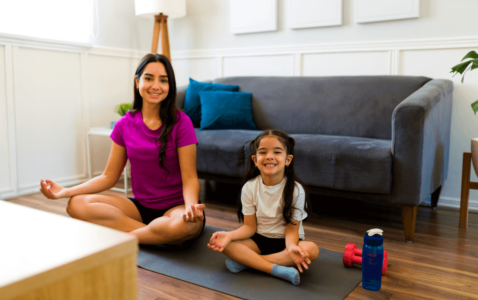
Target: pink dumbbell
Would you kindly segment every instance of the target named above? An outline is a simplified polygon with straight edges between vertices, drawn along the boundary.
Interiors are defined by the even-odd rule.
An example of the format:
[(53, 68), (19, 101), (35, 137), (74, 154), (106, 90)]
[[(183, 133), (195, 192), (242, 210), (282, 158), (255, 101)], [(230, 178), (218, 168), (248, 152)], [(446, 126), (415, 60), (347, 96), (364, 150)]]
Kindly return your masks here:
[[(352, 243), (348, 243), (345, 248), (343, 259), (343, 264), (347, 267), (352, 267), (354, 263), (355, 264), (362, 265), (362, 251), (361, 249), (357, 249), (356, 245)], [(383, 264), (382, 269), (382, 275), (384, 275), (387, 269), (387, 267), (388, 255), (386, 250), (384, 250)]]

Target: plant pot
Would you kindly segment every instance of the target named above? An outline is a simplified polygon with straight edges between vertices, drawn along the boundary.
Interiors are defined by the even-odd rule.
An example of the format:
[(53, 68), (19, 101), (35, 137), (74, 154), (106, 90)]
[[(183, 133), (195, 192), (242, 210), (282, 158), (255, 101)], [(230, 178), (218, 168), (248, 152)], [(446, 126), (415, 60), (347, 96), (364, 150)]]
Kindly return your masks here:
[(471, 140), (471, 145), (472, 161), (473, 167), (475, 171), (475, 173), (478, 177), (478, 138), (474, 138), (472, 139)]

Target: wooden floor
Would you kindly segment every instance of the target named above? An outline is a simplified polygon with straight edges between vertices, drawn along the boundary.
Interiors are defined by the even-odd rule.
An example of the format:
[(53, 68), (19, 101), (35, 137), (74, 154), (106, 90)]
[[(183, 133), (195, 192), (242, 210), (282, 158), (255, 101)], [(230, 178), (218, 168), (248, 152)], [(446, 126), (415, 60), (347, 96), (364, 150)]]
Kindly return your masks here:
[[(309, 219), (304, 225), (306, 239), (316, 242), (319, 246), (335, 251), (342, 252), (347, 243), (352, 242), (361, 247), (366, 230), (373, 228), (380, 228), (384, 230), (384, 247), (388, 253), (388, 272), (382, 277), (382, 290), (375, 292), (367, 291), (360, 285), (345, 299), (478, 299), (478, 214), (470, 212), (468, 229), (458, 229), (459, 212), (442, 209), (432, 210), (427, 207), (419, 207), (416, 227), (415, 242), (406, 244), (402, 228), (400, 208), (338, 199), (327, 199), (312, 195), (314, 210), (317, 214), (318, 219)], [(162, 299), (238, 299), (238, 298), (142, 269), (138, 267), (138, 300)], [(236, 215), (235, 199), (238, 188), (228, 187), (226, 193), (217, 191), (207, 200), (203, 193), (202, 198), (207, 206), (207, 225), (229, 229), (234, 229), (238, 227)], [(6, 200), (11, 202), (62, 215), (66, 214), (67, 199), (53, 201), (45, 199), (40, 193)], [(107, 190), (107, 194), (125, 195), (124, 194)], [(320, 267), (319, 264), (310, 267)]]

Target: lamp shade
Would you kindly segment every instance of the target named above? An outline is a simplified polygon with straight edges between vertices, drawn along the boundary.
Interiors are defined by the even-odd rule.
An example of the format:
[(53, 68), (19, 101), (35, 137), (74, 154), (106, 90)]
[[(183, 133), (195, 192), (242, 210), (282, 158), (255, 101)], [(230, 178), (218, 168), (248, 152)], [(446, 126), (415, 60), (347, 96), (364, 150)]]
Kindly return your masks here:
[(156, 15), (161, 13), (168, 16), (170, 18), (180, 18), (186, 16), (186, 0), (135, 0), (135, 10), (136, 16), (147, 18), (152, 18)]

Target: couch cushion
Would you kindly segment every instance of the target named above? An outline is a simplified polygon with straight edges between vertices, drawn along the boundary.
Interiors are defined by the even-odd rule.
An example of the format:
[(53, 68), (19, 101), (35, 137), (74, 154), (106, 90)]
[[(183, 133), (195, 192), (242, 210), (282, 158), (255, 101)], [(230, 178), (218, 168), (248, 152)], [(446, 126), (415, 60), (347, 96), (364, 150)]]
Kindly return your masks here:
[(296, 140), (295, 153), (295, 168), (297, 176), (306, 184), (326, 188), (349, 191), (369, 193), (390, 194), (391, 188), (391, 169), (392, 165), (391, 146), (391, 140), (372, 139), (351, 137), (319, 135), (296, 134), (291, 136)]
[(207, 130), (234, 129), (257, 130), (252, 117), (251, 104), (252, 94), (250, 93), (239, 92), (217, 91), (209, 92), (199, 92), (201, 105), (201, 113), (200, 130)]
[(244, 145), (255, 138), (261, 131), (249, 130), (203, 130), (195, 129), (198, 141), (197, 154), (197, 172), (205, 172), (213, 174), (230, 176), (243, 178), (244, 174), (245, 157), (244, 150)]
[(426, 77), (402, 76), (338, 76), (334, 77), (229, 77), (216, 79), (213, 83), (232, 85), (239, 85), (240, 91), (252, 93), (252, 110), (254, 122), (259, 130), (274, 128), (282, 130), (290, 134), (317, 134), (360, 137), (379, 139), (391, 139), (391, 125), (392, 115), (395, 107), (431, 79)]
[(199, 82), (194, 80), (190, 77), (190, 82), (188, 87), (185, 93), (184, 104), (184, 108), (185, 112), (190, 118), (193, 122), (201, 120), (201, 112), (199, 92), (202, 91), (238, 91), (239, 87), (236, 85), (229, 85), (215, 84), (207, 82)]

